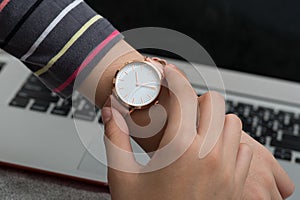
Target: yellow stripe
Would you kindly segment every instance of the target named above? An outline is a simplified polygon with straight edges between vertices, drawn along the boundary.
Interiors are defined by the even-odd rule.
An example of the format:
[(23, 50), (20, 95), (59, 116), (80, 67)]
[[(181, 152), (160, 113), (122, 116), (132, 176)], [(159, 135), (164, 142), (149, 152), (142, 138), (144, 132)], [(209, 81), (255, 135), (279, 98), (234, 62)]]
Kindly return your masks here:
[(39, 70), (34, 73), (38, 76), (39, 76), (43, 74), (49, 70), (57, 61), (59, 59), (64, 55), (67, 51), (76, 41), (77, 40), (82, 36), (87, 29), (97, 21), (103, 17), (99, 15), (97, 15), (92, 18), (79, 30), (76, 33), (66, 44), (55, 57), (54, 57), (48, 62), (46, 66), (45, 66)]

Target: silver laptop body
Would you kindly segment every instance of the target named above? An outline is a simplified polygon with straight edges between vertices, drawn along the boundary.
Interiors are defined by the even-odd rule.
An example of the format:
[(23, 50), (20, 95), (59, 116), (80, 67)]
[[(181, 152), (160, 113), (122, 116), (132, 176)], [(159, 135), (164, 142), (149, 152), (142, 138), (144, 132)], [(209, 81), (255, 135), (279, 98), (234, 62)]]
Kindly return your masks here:
[[(86, 103), (84, 98), (79, 97), (77, 108), (71, 107), (69, 111), (56, 109), (67, 103), (57, 100), (55, 95), (48, 96), (49, 105), (42, 105), (36, 104), (37, 98), (29, 95), (29, 102), (15, 101), (15, 97), (24, 97), (23, 90), (30, 90), (30, 84), (24, 88), (28, 82), (35, 81), (30, 72), (18, 61), (4, 53), (0, 53), (0, 63), (4, 63), (0, 71), (0, 160), (2, 164), (10, 164), (76, 178), (102, 183), (106, 183), (106, 166), (97, 160), (93, 154), (105, 159), (105, 151), (102, 139), (103, 131), (99, 111), (93, 115), (86, 112), (84, 106), (78, 106)], [(300, 127), (300, 84), (273, 78), (220, 69), (226, 90), (227, 112), (238, 112), (242, 116), (246, 109), (260, 110), (264, 114), (268, 112), (274, 113), (284, 124), (292, 113), (294, 121), (287, 123), (292, 128), (287, 137), (283, 136), (289, 128), (280, 126), (272, 133), (265, 135), (264, 131), (270, 131), (275, 125), (266, 128), (261, 126), (250, 134), (265, 145), (278, 159), (280, 163), (292, 178), (296, 185), (296, 191), (290, 199), (295, 200), (300, 198), (300, 162), (300, 141), (299, 131)], [(170, 60), (187, 74), (196, 90), (199, 94), (206, 92), (205, 86), (200, 83), (198, 78), (183, 61)], [(211, 67), (197, 64), (197, 68), (209, 83), (214, 83), (214, 73)], [(78, 126), (85, 130), (86, 134), (77, 133)], [(217, 91), (223, 89), (213, 84), (209, 86)], [(295, 138), (291, 145), (287, 142)], [(135, 145), (136, 152), (141, 150)], [(75, 123), (72, 116), (77, 116)]]

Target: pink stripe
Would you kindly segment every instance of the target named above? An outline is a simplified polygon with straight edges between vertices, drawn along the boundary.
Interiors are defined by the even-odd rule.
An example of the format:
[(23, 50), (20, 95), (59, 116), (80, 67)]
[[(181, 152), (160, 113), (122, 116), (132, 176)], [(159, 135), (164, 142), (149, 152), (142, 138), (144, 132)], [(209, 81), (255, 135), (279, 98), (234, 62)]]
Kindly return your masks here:
[(119, 33), (116, 29), (115, 31), (111, 33), (108, 37), (97, 46), (94, 50), (83, 62), (71, 76), (61, 85), (52, 91), (56, 92), (60, 92), (64, 89), (76, 78), (77, 74), (79, 74), (94, 58), (110, 41), (116, 37)]
[(0, 12), (3, 10), (10, 1), (11, 0), (3, 0), (0, 4)]

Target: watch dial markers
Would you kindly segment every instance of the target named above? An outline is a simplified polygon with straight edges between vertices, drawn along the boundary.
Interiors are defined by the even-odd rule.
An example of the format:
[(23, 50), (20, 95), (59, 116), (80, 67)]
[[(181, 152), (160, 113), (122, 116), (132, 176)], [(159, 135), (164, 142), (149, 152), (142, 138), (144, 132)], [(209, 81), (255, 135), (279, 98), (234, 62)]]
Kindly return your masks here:
[(117, 75), (115, 84), (116, 92), (118, 96), (123, 102), (132, 106), (143, 106), (148, 104), (155, 100), (158, 95), (160, 91), (160, 87), (161, 77), (160, 72), (152, 66), (142, 62), (137, 62), (135, 63), (130, 63), (121, 69)]

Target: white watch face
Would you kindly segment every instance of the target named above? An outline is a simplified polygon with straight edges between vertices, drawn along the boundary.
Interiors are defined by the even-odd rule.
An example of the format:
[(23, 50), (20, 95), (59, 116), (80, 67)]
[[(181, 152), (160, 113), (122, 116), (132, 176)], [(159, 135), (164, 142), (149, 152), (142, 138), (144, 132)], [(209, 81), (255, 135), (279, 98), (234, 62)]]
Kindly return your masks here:
[(129, 105), (137, 107), (147, 105), (151, 103), (156, 99), (159, 94), (161, 85), (161, 74), (156, 68), (149, 64), (142, 62), (133, 62), (128, 64), (120, 70), (116, 77), (115, 84), (115, 89), (118, 96), (123, 102)]

